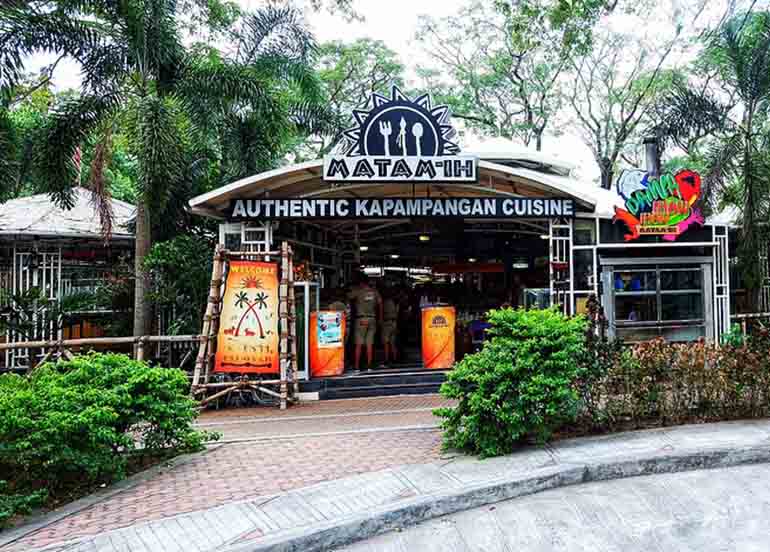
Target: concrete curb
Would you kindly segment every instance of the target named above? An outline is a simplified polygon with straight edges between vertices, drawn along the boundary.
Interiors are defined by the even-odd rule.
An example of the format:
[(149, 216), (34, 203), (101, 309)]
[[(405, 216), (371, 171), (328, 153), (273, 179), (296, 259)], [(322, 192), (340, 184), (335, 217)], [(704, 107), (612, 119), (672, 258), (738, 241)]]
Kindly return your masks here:
[(492, 482), (451, 491), (426, 495), (394, 505), (376, 508), (364, 514), (357, 514), (349, 517), (281, 532), (258, 541), (235, 544), (227, 548), (228, 552), (318, 552), (348, 545), (384, 533), (446, 515), (556, 488), (586, 483), (657, 474), (729, 467), (770, 462), (770, 445), (747, 447), (727, 447), (642, 457), (625, 457), (610, 461), (580, 464), (573, 463), (539, 469), (532, 475), (509, 479), (499, 479)]
[(0, 532), (0, 549), (21, 539), (30, 534), (43, 529), (47, 526), (86, 509), (127, 490), (131, 489), (139, 484), (175, 467), (183, 465), (219, 448), (226, 443), (212, 442), (202, 451), (180, 455), (121, 480), (100, 491), (95, 492), (51, 511), (27, 517), (23, 524)]

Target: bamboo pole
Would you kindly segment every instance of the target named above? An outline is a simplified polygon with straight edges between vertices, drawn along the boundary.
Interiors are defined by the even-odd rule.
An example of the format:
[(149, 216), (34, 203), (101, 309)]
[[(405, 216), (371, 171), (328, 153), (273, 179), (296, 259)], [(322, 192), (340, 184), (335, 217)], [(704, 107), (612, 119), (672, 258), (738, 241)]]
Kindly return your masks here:
[(289, 358), (289, 330), (288, 325), (289, 321), (288, 302), (288, 286), (289, 280), (288, 271), (289, 267), (288, 250), (288, 244), (284, 241), (281, 245), (281, 278), (279, 288), (279, 318), (281, 326), (279, 347), (280, 357), (280, 409), (284, 411), (287, 407), (287, 398), (288, 393), (287, 378)]
[[(293, 385), (292, 390), (292, 397), (297, 397), (299, 394), (299, 383), (297, 377), (298, 359), (297, 355), (296, 306), (295, 295), (294, 276), (293, 249), (289, 244), (288, 248), (289, 262), (289, 283), (288, 287), (289, 291), (289, 333), (291, 352), (291, 356), (289, 378)], [(305, 347), (310, 346), (306, 342)]]
[(207, 342), (208, 349), (204, 366), (204, 383), (209, 383), (212, 365), (215, 360), (216, 350), (218, 344), (217, 339), (221, 317), (223, 297), (222, 293), (224, 288), (223, 283), (226, 262), (229, 258), (227, 252), (223, 250), (221, 256), (220, 254), (218, 271), (220, 275), (220, 282), (215, 295), (216, 300), (213, 305), (212, 315)]
[(217, 245), (214, 256), (209, 294), (206, 310), (204, 315), (199, 348), (193, 375), (192, 388), (195, 392), (200, 382), (201, 372), (206, 361), (208, 345), (210, 338), (211, 321), (214, 314), (214, 306), (218, 299), (222, 277), (220, 260), (224, 253), (221, 245)]

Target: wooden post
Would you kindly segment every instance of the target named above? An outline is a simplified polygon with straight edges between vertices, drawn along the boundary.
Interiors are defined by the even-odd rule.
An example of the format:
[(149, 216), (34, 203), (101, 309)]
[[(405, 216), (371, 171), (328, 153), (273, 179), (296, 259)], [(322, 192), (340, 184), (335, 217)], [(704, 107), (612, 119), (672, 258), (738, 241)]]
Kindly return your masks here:
[(214, 255), (210, 288), (206, 311), (204, 315), (199, 347), (194, 370), (192, 384), (193, 393), (196, 391), (200, 383), (201, 373), (206, 363), (206, 382), (208, 379), (208, 366), (207, 366), (210, 337), (213, 317), (218, 315), (219, 294), (221, 285), (224, 251), (221, 245), (217, 245)]
[(136, 343), (135, 350), (136, 352), (135, 357), (137, 361), (144, 361), (145, 354), (144, 339), (143, 337), (138, 337)]

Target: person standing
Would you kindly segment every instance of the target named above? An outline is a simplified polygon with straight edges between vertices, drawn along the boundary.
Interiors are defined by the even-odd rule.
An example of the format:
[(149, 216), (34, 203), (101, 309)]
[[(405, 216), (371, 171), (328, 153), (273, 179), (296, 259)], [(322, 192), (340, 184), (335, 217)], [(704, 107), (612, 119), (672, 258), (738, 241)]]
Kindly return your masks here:
[(349, 298), (354, 309), (354, 338), (355, 342), (354, 359), (354, 366), (357, 371), (360, 367), (360, 359), (363, 347), (366, 346), (368, 370), (372, 368), (374, 356), (374, 340), (377, 329), (377, 321), (382, 321), (382, 299), (378, 291), (370, 285), (368, 276), (361, 274), (358, 285), (351, 290)]
[(386, 297), (383, 302), (383, 319), (381, 337), (384, 349), (384, 359), (386, 364), (392, 361), (396, 361), (397, 354), (396, 341), (398, 330), (399, 307), (395, 291), (391, 291)]

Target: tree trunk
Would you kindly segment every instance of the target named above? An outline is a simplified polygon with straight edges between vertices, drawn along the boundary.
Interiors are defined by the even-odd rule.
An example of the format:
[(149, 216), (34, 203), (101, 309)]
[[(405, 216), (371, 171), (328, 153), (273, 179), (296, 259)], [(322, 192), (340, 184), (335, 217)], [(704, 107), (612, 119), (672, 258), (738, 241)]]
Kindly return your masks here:
[(144, 260), (152, 245), (150, 212), (145, 198), (142, 198), (137, 205), (136, 218), (135, 255), (135, 287), (134, 310), (134, 336), (150, 335), (151, 327), (151, 306), (147, 300), (146, 295), (149, 288), (149, 276), (144, 269)]

